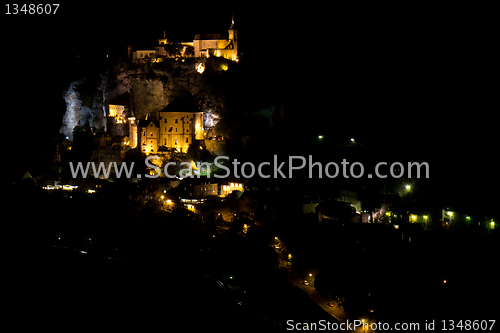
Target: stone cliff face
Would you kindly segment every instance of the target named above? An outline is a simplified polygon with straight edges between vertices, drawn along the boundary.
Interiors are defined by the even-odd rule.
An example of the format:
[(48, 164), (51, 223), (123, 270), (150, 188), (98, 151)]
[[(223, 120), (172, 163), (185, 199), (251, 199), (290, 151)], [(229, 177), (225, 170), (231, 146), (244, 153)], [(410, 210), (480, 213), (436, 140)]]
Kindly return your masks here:
[(86, 125), (100, 129), (106, 130), (106, 108), (105, 104), (106, 100), (106, 76), (101, 76), (101, 82), (94, 88), (90, 94), (88, 89), (82, 89), (86, 84), (84, 79), (72, 82), (67, 90), (63, 92), (63, 97), (66, 103), (66, 111), (63, 117), (62, 126), (60, 129), (60, 133), (64, 134), (69, 140), (73, 140), (73, 129), (77, 126), (83, 127)]
[[(67, 106), (60, 131), (71, 140), (74, 127), (88, 125), (98, 130), (108, 131), (112, 135), (128, 136), (128, 124), (117, 125), (108, 116), (108, 102), (126, 93), (130, 93), (130, 115), (140, 119), (150, 118), (158, 120), (158, 112), (168, 105), (176, 97), (190, 95), (199, 103), (201, 109), (213, 115), (204, 123), (213, 125), (218, 116), (212, 107), (208, 109), (210, 90), (206, 79), (207, 75), (213, 77), (219, 75), (228, 69), (228, 60), (220, 58), (200, 59), (190, 58), (180, 59), (166, 58), (162, 62), (153, 64), (141, 63), (129, 63), (115, 69), (114, 73), (105, 76), (101, 74), (101, 80), (89, 88), (89, 83), (83, 79), (71, 83), (69, 88), (63, 93)], [(200, 62), (207, 68), (203, 74), (198, 71)]]
[(139, 119), (143, 119), (148, 115), (154, 119), (158, 119), (157, 112), (164, 108), (176, 97), (188, 94), (195, 97), (200, 97), (205, 87), (203, 77), (196, 69), (197, 60), (193, 59), (185, 59), (184, 61), (172, 59), (165, 59), (164, 62), (151, 65), (144, 64), (136, 65), (131, 69), (121, 70), (112, 83), (113, 88), (109, 91), (109, 97), (112, 98), (126, 92), (131, 93), (131, 108), (135, 117)]

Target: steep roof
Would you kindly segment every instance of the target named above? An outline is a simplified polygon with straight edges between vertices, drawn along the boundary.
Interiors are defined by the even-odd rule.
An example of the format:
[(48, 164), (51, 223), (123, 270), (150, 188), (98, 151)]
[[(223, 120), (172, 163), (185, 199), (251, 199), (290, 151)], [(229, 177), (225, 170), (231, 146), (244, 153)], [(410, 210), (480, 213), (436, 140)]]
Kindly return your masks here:
[(159, 112), (188, 112), (195, 113), (202, 112), (198, 107), (194, 100), (192, 98), (186, 97), (177, 97), (171, 102), (163, 109)]
[(109, 104), (114, 105), (122, 105), (126, 107), (126, 108), (130, 108), (130, 93), (127, 92), (120, 95), (109, 101)]
[(197, 40), (223, 40), (228, 38), (222, 34), (218, 33), (206, 33), (204, 34), (196, 34), (194, 39)]
[(155, 127), (159, 128), (160, 127), (158, 121), (151, 119), (147, 120), (139, 120), (138, 125), (138, 127), (145, 128), (143, 127), (147, 127), (152, 123), (153, 123)]

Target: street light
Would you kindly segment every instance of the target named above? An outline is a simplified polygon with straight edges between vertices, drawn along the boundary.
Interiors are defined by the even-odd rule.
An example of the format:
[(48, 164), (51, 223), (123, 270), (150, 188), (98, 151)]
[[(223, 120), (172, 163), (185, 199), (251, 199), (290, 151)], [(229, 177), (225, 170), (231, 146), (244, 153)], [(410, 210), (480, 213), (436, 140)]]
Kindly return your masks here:
[(448, 211), (447, 214), (449, 217), (449, 224), (451, 225), (453, 213), (452, 211)]
[(410, 191), (411, 189), (411, 185), (406, 185), (405, 187), (407, 191)]

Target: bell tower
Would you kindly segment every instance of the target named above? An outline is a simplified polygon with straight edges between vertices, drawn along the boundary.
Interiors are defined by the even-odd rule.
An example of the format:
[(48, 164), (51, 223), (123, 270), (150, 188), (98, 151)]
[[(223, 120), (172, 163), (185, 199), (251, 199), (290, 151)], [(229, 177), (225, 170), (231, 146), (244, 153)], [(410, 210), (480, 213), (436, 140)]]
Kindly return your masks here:
[(232, 21), (230, 27), (228, 31), (229, 39), (231, 41), (233, 45), (234, 55), (234, 59), (236, 59), (238, 54), (238, 40), (237, 35), (238, 31), (239, 30), (235, 29), (234, 20), (234, 12), (232, 15)]

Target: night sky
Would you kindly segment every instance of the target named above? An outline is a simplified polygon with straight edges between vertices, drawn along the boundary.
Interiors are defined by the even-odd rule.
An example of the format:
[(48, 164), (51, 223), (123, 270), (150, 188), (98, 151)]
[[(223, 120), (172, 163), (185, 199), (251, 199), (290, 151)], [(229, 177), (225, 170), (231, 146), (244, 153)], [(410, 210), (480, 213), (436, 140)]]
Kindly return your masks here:
[(337, 132), (362, 138), (365, 144), (379, 149), (382, 156), (404, 156), (411, 161), (429, 161), (431, 165), (431, 178), (453, 193), (461, 193), (462, 201), (474, 200), (493, 212), (500, 180), (497, 163), (498, 149), (498, 103), (493, 103), (495, 77), (493, 73), (493, 48), (496, 43), (488, 8), (425, 7), (413, 5), (332, 7), (331, 3), (295, 5), (289, 2), (270, 8), (254, 3), (232, 7), (216, 3), (173, 5), (169, 2), (133, 5), (122, 2), (114, 6), (83, 2), (77, 5), (62, 4), (55, 15), (2, 15), (4, 31), (2, 59), (5, 84), (3, 113), (11, 135), (15, 135), (14, 124), (20, 119), (30, 135), (15, 138), (22, 151), (37, 151), (43, 139), (57, 135), (65, 109), (62, 93), (72, 81), (104, 68), (126, 54), (127, 45), (145, 49), (153, 48), (165, 30), (168, 40), (191, 41), (195, 34), (207, 32), (227, 32), (233, 11), (239, 33), (240, 45), (246, 59), (260, 69), (259, 76), (251, 79), (282, 98), (287, 116), (294, 119), (290, 134), (292, 141), (303, 133), (329, 135)]

